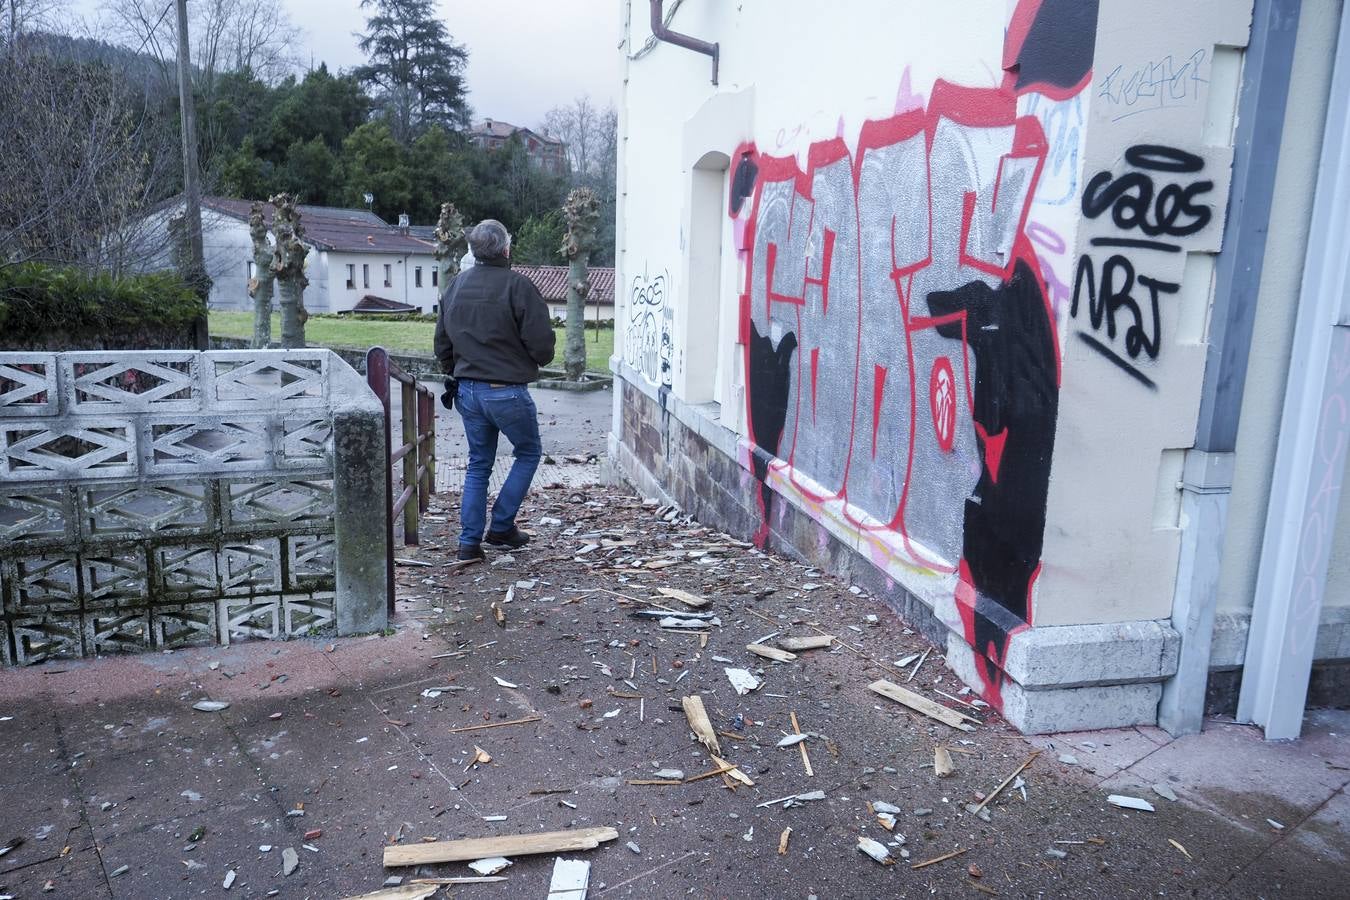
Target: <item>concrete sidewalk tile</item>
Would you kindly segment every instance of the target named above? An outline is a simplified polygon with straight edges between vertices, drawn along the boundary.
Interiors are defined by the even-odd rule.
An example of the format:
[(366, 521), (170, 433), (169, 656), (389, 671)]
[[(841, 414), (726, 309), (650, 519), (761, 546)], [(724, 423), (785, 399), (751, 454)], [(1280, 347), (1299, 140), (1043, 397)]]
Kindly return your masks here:
[(1342, 788), (1311, 816), (1295, 827), (1287, 840), (1297, 845), (1316, 858), (1337, 862), (1342, 865), (1350, 866), (1350, 796), (1346, 788)]
[(46, 702), (33, 700), (20, 705), (7, 705), (0, 708), (0, 715), (12, 717), (10, 721), (0, 722), (0, 783), (0, 791), (15, 786), (21, 786), (31, 779), (64, 773), (70, 764), (58, 745), (55, 714)]
[(1068, 765), (1058, 762), (1059, 755), (1070, 754), (1078, 761), (1076, 767), (1084, 774), (1098, 779), (1107, 778), (1134, 765), (1159, 749), (1160, 745), (1157, 741), (1133, 728), (1064, 733), (1029, 737), (1028, 743), (1043, 749), (1042, 759), (1048, 764), (1060, 767)]
[(46, 858), (57, 856), (65, 845), (72, 842), (67, 839), (80, 827), (82, 810), (75, 784), (64, 774), (33, 778), (4, 791), (1, 841), (20, 836), (25, 842), (0, 859), (0, 870), (9, 870), (30, 865)]
[[(112, 897), (98, 853), (90, 847), (73, 850), (65, 856), (15, 870), (10, 870), (0, 876), (0, 892), (24, 898), (35, 897), (76, 898), (80, 900), (101, 900)], [(43, 890), (48, 881), (53, 885), (50, 893)], [(62, 848), (58, 845), (54, 851), (59, 853)]]
[(71, 704), (61, 709), (62, 739), (69, 756), (82, 752), (89, 756), (107, 756), (146, 750), (153, 747), (205, 740), (212, 737), (224, 737), (224, 723), (220, 716), (193, 710), (191, 705), (203, 694), (177, 687), (132, 706), (99, 703)]
[(91, 826), (97, 838), (103, 840), (114, 834), (186, 817), (221, 816), (224, 808), (252, 804), (265, 790), (250, 760), (236, 746), (232, 738), (224, 735), (170, 746), (162, 746), (104, 758), (93, 757), (76, 772)]
[(1306, 817), (1345, 783), (1344, 773), (1329, 769), (1321, 759), (1312, 756), (1299, 744), (1265, 742), (1259, 729), (1246, 726), (1220, 725), (1177, 739), (1131, 767), (1129, 772), (1147, 783), (1167, 781), (1180, 793), (1202, 799), (1231, 818), (1264, 826), (1266, 817), (1291, 825)]

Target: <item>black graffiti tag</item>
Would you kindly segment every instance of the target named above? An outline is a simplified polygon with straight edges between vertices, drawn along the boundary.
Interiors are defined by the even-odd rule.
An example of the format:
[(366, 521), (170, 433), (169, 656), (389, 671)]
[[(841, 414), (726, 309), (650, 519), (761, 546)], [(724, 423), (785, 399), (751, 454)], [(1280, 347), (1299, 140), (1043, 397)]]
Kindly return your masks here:
[(1138, 230), (1149, 237), (1165, 236), (1186, 237), (1201, 230), (1210, 222), (1211, 212), (1209, 205), (1195, 203), (1197, 197), (1213, 189), (1213, 181), (1198, 180), (1186, 185), (1168, 182), (1156, 190), (1150, 171), (1182, 174), (1202, 171), (1204, 159), (1185, 151), (1156, 145), (1137, 145), (1126, 150), (1125, 161), (1139, 170), (1115, 176), (1109, 171), (1098, 172), (1088, 183), (1082, 198), (1082, 212), (1092, 220), (1110, 210), (1113, 223), (1122, 231)]
[[(1199, 233), (1212, 221), (1212, 208), (1200, 199), (1214, 188), (1211, 180), (1193, 177), (1204, 170), (1204, 160), (1197, 155), (1172, 147), (1138, 144), (1126, 150), (1125, 159), (1132, 169), (1120, 175), (1101, 170), (1087, 182), (1080, 205), (1085, 218), (1096, 219), (1106, 214), (1123, 235), (1093, 237), (1091, 246), (1177, 253), (1183, 248), (1175, 239)], [(1090, 253), (1080, 255), (1075, 274), (1070, 314), (1076, 320), (1085, 304), (1090, 331), (1078, 331), (1080, 339), (1144, 386), (1156, 389), (1155, 383), (1132, 362), (1142, 356), (1156, 360), (1161, 348), (1159, 295), (1178, 293), (1179, 284), (1136, 272), (1135, 260), (1117, 251), (1099, 265)], [(1110, 345), (1122, 336), (1124, 357)], [(1128, 321), (1122, 332), (1117, 321), (1118, 314)], [(1162, 186), (1155, 185), (1155, 174), (1161, 175)]]

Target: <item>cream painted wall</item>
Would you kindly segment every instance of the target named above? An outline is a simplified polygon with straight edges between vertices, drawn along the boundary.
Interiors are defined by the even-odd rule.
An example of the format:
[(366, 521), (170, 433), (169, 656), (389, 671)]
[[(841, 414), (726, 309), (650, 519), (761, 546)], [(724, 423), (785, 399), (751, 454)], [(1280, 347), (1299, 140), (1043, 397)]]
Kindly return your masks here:
[[(1042, 568), (1035, 592), (1035, 625), (1085, 624), (1166, 618), (1170, 612), (1179, 543), (1179, 482), (1182, 451), (1193, 443), (1210, 303), (1213, 255), (1219, 248), (1228, 189), (1233, 119), (1250, 16), (1250, 0), (1108, 2), (1102, 3), (1092, 81), (1081, 93), (1061, 102), (1030, 94), (1019, 99), (1018, 114), (1039, 118), (1050, 146), (1027, 222), (1037, 226), (1037, 255), (1048, 282), (1063, 359)], [(732, 152), (751, 141), (761, 154), (796, 158), (803, 171), (811, 143), (838, 137), (853, 153), (863, 124), (929, 101), (936, 79), (972, 87), (992, 88), (1002, 81), (1005, 32), (1016, 3), (1006, 0), (947, 4), (919, 1), (854, 0), (845, 11), (806, 0), (745, 0), (739, 3), (685, 3), (671, 27), (721, 44), (720, 85), (711, 87), (709, 58), (665, 43), (642, 52), (649, 37), (646, 3), (620, 4), (629, 27), (625, 53), (644, 52), (627, 64), (621, 121), (617, 356), (678, 395), (685, 380), (680, 349), (701, 334), (699, 322), (676, 313), (686, 301), (691, 162), (703, 151)], [(1079, 204), (1086, 181), (1101, 170), (1118, 176), (1130, 170), (1126, 148), (1152, 144), (1176, 148), (1203, 161), (1201, 173), (1149, 172), (1156, 187), (1209, 179), (1214, 186), (1201, 196), (1211, 220), (1192, 234), (1172, 237), (1182, 252), (1092, 247), (1090, 239), (1142, 238), (1112, 225), (1110, 212), (1085, 220)], [(1085, 298), (1077, 315), (1070, 314), (1075, 268), (1081, 254), (1091, 255), (1098, 279), (1107, 258), (1119, 252), (1139, 275), (1179, 284), (1177, 294), (1160, 296), (1158, 355), (1131, 358), (1123, 337), (1133, 322), (1127, 310), (1118, 313), (1116, 337), (1091, 324)], [(797, 499), (917, 596), (931, 604), (951, 603), (956, 576), (917, 565), (897, 541), (855, 528), (839, 504), (809, 502)], [(743, 352), (722, 329), (722, 422), (745, 437)], [(1155, 384), (1151, 391), (1077, 337), (1080, 331), (1097, 338)], [(1127, 84), (1131, 72), (1172, 73), (1177, 80), (1155, 87), (1156, 107)], [(721, 310), (734, 312), (744, 272), (733, 265), (725, 274)], [(959, 522), (961, 487), (956, 500), (939, 497)], [(1144, 328), (1153, 326), (1146, 292), (1134, 290), (1145, 303)], [(746, 108), (711, 114), (714, 101)], [(792, 489), (796, 477), (784, 470), (776, 484)], [(957, 552), (939, 560), (954, 569)]]
[[(1202, 180), (1212, 181), (1213, 189), (1193, 196), (1210, 209), (1209, 222), (1193, 234), (1147, 234), (1140, 228), (1121, 228), (1109, 213), (1083, 220), (1075, 253), (1090, 255), (1099, 280), (1113, 253), (1126, 260), (1136, 275), (1133, 297), (1142, 305), (1144, 329), (1153, 328), (1148, 291), (1140, 286), (1140, 275), (1180, 286), (1174, 293), (1159, 293), (1157, 358), (1128, 353), (1125, 331), (1134, 320), (1128, 311), (1117, 317), (1118, 331), (1114, 338), (1080, 307), (1076, 316), (1060, 309), (1063, 374), (1042, 572), (1034, 602), (1036, 625), (1081, 624), (1164, 618), (1170, 614), (1180, 542), (1179, 516), (1182, 451), (1193, 444), (1205, 358), (1205, 335), (1212, 295), (1213, 255), (1220, 245), (1232, 157), (1232, 132), (1240, 74), (1238, 49), (1247, 43), (1251, 0), (1205, 0), (1182, 5), (1157, 1), (1149, 3), (1102, 3), (1098, 27), (1092, 103), (1083, 172), (1085, 181), (1100, 172), (1144, 172), (1158, 192), (1170, 183), (1186, 188)], [(1165, 103), (1131, 102), (1128, 87), (1117, 87), (1119, 79), (1142, 66), (1182, 66), (1185, 60), (1197, 77), (1183, 79), (1184, 94)], [(1146, 170), (1132, 164), (1126, 149), (1140, 145), (1174, 148), (1204, 164), (1200, 172)], [(1153, 236), (1182, 251), (1090, 246), (1090, 240), (1145, 239)], [(1147, 387), (1082, 338), (1104, 345), (1155, 385)], [(1183, 213), (1179, 223), (1200, 222)], [(1184, 166), (1169, 159), (1163, 166)]]
[[(1253, 339), (1249, 359), (1235, 460), (1236, 466), (1224, 547), (1218, 606), (1220, 613), (1250, 612), (1252, 608), (1291, 347), (1316, 177), (1341, 4), (1334, 2), (1303, 3), (1290, 86)], [(1324, 600), (1325, 607), (1350, 605), (1350, 491), (1343, 490)]]

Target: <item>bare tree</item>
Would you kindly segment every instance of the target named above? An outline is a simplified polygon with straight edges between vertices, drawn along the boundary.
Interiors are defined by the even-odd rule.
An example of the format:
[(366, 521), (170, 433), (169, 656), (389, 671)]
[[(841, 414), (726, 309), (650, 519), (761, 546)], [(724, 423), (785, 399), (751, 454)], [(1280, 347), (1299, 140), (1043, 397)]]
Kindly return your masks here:
[[(231, 71), (248, 71), (267, 83), (274, 83), (296, 68), (299, 31), (275, 0), (201, 0), (193, 4), (190, 31), (194, 86), (205, 98), (212, 99), (219, 75)], [(105, 0), (102, 7), (107, 33), (129, 46), (138, 47), (157, 61), (166, 85), (172, 86), (176, 61), (176, 25), (173, 17), (164, 15), (165, 5), (159, 0)]]
[(283, 193), (270, 198), (269, 202), (274, 208), (273, 222), (274, 244), (271, 268), (277, 280), (280, 296), (282, 335), (281, 346), (286, 349), (306, 347), (304, 327), (309, 316), (303, 304), (303, 291), (309, 283), (304, 271), (308, 248), (303, 244), (304, 230), (294, 196)]
[(68, 0), (0, 0), (0, 14), (3, 18), (3, 33), (0, 33), (0, 44), (13, 47), (22, 35), (41, 30), (60, 30), (62, 15), (68, 4)]
[(590, 288), (587, 261), (591, 251), (600, 212), (598, 200), (590, 189), (582, 187), (570, 191), (563, 208), (567, 229), (561, 251), (569, 262), (567, 313), (565, 324), (564, 365), (567, 379), (580, 382), (584, 376), (586, 357), (584, 338), (585, 301)]
[(598, 119), (597, 112), (589, 96), (583, 95), (567, 105), (553, 108), (546, 113), (540, 128), (545, 135), (563, 141), (570, 167), (574, 175), (583, 175), (589, 172), (594, 155)]
[(0, 262), (43, 260), (117, 272), (134, 263), (146, 237), (145, 212), (154, 198), (163, 196), (173, 174), (173, 141), (122, 76), (103, 64), (60, 58), (21, 40), (0, 63), (0, 168)]
[(262, 202), (254, 201), (251, 207), (249, 219), (249, 228), (252, 244), (254, 273), (248, 283), (248, 291), (254, 301), (254, 331), (251, 347), (265, 350), (271, 342), (271, 318), (275, 273), (272, 268), (273, 252), (268, 240), (268, 231)]

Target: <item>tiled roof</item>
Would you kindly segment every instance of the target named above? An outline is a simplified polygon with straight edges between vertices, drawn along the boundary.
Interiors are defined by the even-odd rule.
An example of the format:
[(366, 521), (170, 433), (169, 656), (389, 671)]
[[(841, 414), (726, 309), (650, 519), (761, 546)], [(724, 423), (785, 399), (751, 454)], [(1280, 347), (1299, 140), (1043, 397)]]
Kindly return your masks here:
[(352, 312), (379, 313), (419, 312), (419, 308), (416, 306), (366, 293), (352, 308)]
[[(553, 302), (562, 302), (566, 300), (568, 281), (568, 267), (545, 265), (538, 266), (522, 265), (513, 265), (511, 269), (529, 277), (546, 301)], [(589, 292), (587, 298), (587, 303), (605, 303), (612, 304), (614, 300), (614, 280), (615, 270), (611, 267), (601, 267), (591, 266), (588, 271)]]
[(508, 138), (518, 131), (532, 134), (543, 143), (554, 144), (563, 144), (560, 140), (546, 136), (534, 130), (498, 120), (485, 120), (474, 125), (470, 131), (470, 135), (477, 136), (499, 138)]
[[(305, 230), (304, 242), (321, 249), (348, 252), (369, 252), (431, 254), (435, 249), (426, 242), (402, 233), (368, 210), (300, 205), (301, 222)], [(246, 200), (212, 197), (203, 197), (202, 208), (246, 222), (253, 202)], [(264, 213), (270, 222), (275, 209), (269, 204), (264, 204)]]

